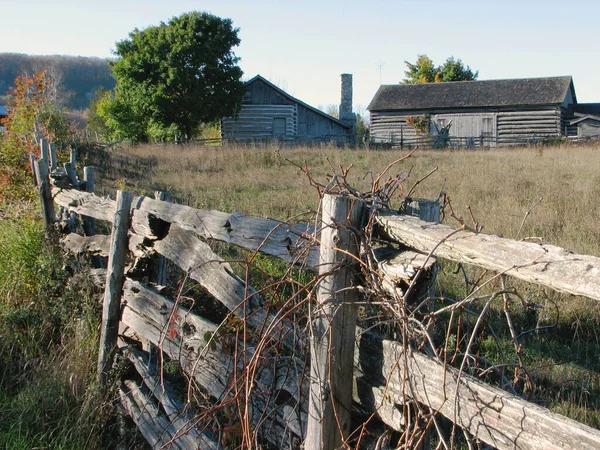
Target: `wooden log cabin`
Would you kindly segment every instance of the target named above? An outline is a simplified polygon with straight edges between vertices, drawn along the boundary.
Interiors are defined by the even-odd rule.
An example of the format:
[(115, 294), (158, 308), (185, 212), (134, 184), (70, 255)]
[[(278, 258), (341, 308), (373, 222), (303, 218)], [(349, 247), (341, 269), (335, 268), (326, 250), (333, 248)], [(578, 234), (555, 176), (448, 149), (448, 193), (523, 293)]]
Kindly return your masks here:
[(222, 136), (224, 140), (240, 141), (268, 141), (273, 140), (302, 143), (327, 142), (334, 142), (338, 144), (344, 144), (353, 140), (356, 128), (356, 118), (352, 112), (352, 76), (348, 74), (342, 74), (342, 104), (340, 108), (340, 120), (321, 111), (299, 100), (259, 75), (246, 82), (246, 88), (242, 106), (237, 116), (224, 118), (221, 122)]
[[(443, 127), (449, 125), (449, 142), (462, 140), (470, 145), (487, 147), (520, 144), (548, 138), (566, 136), (570, 120), (574, 118), (575, 106), (577, 102), (573, 82), (570, 76), (555, 77), (415, 84), (382, 85), (369, 105), (372, 143), (407, 144), (424, 135), (434, 135)], [(415, 122), (421, 126), (415, 127)]]

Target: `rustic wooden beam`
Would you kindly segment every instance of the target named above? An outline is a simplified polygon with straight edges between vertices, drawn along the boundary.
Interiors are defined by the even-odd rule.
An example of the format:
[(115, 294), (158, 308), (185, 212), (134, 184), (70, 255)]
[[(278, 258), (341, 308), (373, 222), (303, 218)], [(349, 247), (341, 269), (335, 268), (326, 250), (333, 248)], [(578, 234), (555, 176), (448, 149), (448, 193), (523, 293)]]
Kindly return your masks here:
[(121, 402), (128, 413), (136, 424), (138, 429), (153, 449), (159, 449), (168, 446), (171, 448), (182, 449), (187, 447), (180, 446), (173, 438), (177, 432), (174, 426), (165, 415), (161, 413), (157, 407), (151, 400), (148, 395), (141, 390), (139, 385), (135, 381), (129, 380), (124, 380), (123, 387), (119, 391)]
[(351, 431), (353, 359), (357, 313), (356, 303), (358, 295), (354, 281), (360, 238), (351, 229), (358, 230), (362, 229), (366, 209), (363, 202), (350, 197), (326, 194), (321, 201), (322, 224), (319, 274), (322, 278), (318, 287), (317, 300), (314, 311), (315, 318), (312, 322), (311, 353), (311, 380), (309, 402), (309, 418), (305, 443), (305, 448), (329, 450), (340, 448)]
[(600, 257), (575, 254), (559, 247), (512, 240), (490, 235), (465, 231), (456, 231), (447, 226), (425, 222), (413, 217), (400, 215), (382, 210), (376, 219), (385, 235), (409, 247), (425, 253), (433, 252), (435, 256), (474, 265), (505, 274), (533, 283), (546, 286), (558, 291), (600, 300)]
[(55, 143), (50, 141), (49, 146), (50, 167), (51, 171), (57, 168), (57, 159)]
[[(195, 314), (135, 281), (126, 280), (124, 288), (122, 325), (132, 330), (135, 335), (148, 339), (172, 359), (179, 362), (183, 370), (189, 375), (213, 397), (226, 400), (234, 394), (233, 383), (244, 384), (244, 361), (258, 363), (261, 369), (254, 372), (250, 399), (253, 424), (260, 426), (265, 438), (277, 446), (292, 439), (298, 441), (301, 437), (307, 417), (304, 403), (308, 397), (308, 387), (296, 371), (302, 372), (303, 363), (292, 357), (281, 358), (277, 355), (271, 355), (263, 351), (259, 359), (250, 343), (245, 348), (241, 342), (219, 334), (217, 325)], [(284, 405), (274, 399), (285, 399)]]
[(83, 192), (76, 189), (62, 189), (57, 187), (53, 187), (52, 192), (55, 202), (59, 205), (74, 211), (78, 214), (88, 216), (97, 219), (113, 222), (116, 206), (116, 201), (109, 198), (98, 197), (91, 193)]
[(103, 306), (97, 378), (99, 387), (104, 388), (112, 365), (113, 355), (117, 340), (120, 316), (120, 302), (122, 291), (125, 261), (125, 254), (128, 248), (127, 238), (130, 220), (130, 209), (133, 196), (130, 192), (117, 191), (116, 211), (114, 215), (109, 256), (108, 261), (106, 284), (103, 301)]
[(225, 242), (252, 251), (256, 251), (277, 257), (291, 263), (300, 264), (305, 264), (310, 267), (316, 267), (318, 263), (318, 252), (311, 248), (309, 236), (305, 234), (307, 227), (298, 227), (274, 220), (249, 217), (239, 213), (228, 213), (217, 211), (209, 211), (196, 209), (174, 203), (164, 202), (144, 197), (137, 200), (133, 218), (133, 227), (136, 233), (150, 237), (154, 235), (152, 228), (151, 218), (178, 225), (183, 229), (191, 231), (204, 238)]
[(55, 220), (55, 212), (51, 192), (47, 161), (42, 159), (35, 161), (35, 169), (36, 179), (38, 183), (38, 188), (44, 221), (45, 228), (47, 236), (51, 231), (51, 228)]
[(176, 431), (174, 438), (179, 445), (183, 445), (184, 449), (204, 449), (215, 450), (221, 447), (204, 432), (198, 429), (200, 426), (195, 419), (193, 413), (193, 409), (189, 404), (182, 402), (179, 398), (172, 385), (158, 374), (152, 373), (148, 371), (149, 359), (145, 353), (132, 347), (128, 346), (123, 343), (121, 350), (133, 364), (143, 381), (155, 398), (159, 401), (166, 413), (170, 422)]
[(108, 235), (80, 236), (78, 233), (71, 233), (61, 239), (61, 243), (65, 249), (76, 255), (83, 253), (88, 253), (94, 255), (105, 256), (103, 257), (109, 256), (111, 239)]
[(356, 387), (355, 395), (365, 408), (377, 410), (381, 419), (393, 428), (402, 429), (403, 417), (396, 405), (402, 405), (409, 397), (440, 413), (468, 431), (475, 437), (500, 450), (550, 450), (567, 449), (590, 450), (600, 448), (600, 431), (555, 413), (483, 382), (467, 374), (459, 375), (459, 371), (420, 353), (411, 351), (405, 354), (402, 343), (386, 340), (373, 333), (357, 332), (357, 349), (355, 353)]
[[(85, 184), (85, 192), (94, 194), (95, 182), (95, 171), (94, 167), (86, 166), (83, 171), (84, 180)], [(95, 220), (93, 217), (85, 216), (83, 218), (83, 228), (85, 236), (91, 236), (95, 234)]]
[(300, 346), (299, 337), (294, 331), (293, 324), (277, 315), (277, 309), (270, 310), (264, 306), (262, 300), (253, 288), (249, 286), (239, 277), (234, 274), (230, 265), (219, 256), (213, 252), (209, 245), (204, 242), (193, 233), (185, 230), (176, 225), (171, 225), (168, 234), (162, 239), (156, 241), (153, 248), (188, 273), (190, 277), (198, 282), (212, 295), (238, 317), (244, 320), (254, 329), (262, 330), (273, 338), (282, 342), (291, 349), (295, 349)]

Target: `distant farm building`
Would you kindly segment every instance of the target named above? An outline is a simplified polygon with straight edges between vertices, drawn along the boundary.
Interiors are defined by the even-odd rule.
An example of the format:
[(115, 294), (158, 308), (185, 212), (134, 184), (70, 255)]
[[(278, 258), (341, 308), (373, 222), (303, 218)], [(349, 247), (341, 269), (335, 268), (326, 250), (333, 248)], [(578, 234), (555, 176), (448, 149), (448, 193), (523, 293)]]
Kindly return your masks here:
[(223, 118), (221, 123), (223, 139), (237, 141), (265, 141), (274, 140), (296, 142), (328, 142), (345, 143), (353, 140), (356, 130), (356, 117), (352, 112), (352, 75), (342, 74), (342, 103), (340, 107), (340, 119), (331, 116), (297, 99), (259, 75), (246, 82), (246, 88), (241, 109), (236, 117)]
[(427, 136), (439, 136), (440, 132), (445, 133), (445, 143), (472, 146), (495, 146), (510, 145), (569, 135), (577, 136), (579, 132), (591, 134), (595, 128), (600, 135), (600, 117), (588, 114), (576, 113), (578, 106), (572, 77), (556, 77), (476, 81), (421, 84), (382, 85), (369, 105), (371, 142), (396, 145), (409, 144)]

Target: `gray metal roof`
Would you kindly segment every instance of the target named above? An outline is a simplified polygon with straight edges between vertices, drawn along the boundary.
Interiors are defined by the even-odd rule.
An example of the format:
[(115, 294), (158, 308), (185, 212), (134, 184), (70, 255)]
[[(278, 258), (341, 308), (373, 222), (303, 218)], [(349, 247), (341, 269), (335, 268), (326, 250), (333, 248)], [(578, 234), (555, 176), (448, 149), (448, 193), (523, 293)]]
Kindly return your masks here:
[(338, 119), (334, 117), (329, 115), (322, 111), (316, 108), (311, 106), (304, 102), (292, 96), (259, 74), (250, 79), (244, 84), (248, 85), (258, 80), (263, 82), (273, 89), (289, 99), (294, 102), (299, 104), (320, 115), (325, 117), (342, 126), (349, 129), (350, 127), (349, 125), (345, 124)]
[(570, 88), (575, 103), (576, 99), (571, 76), (557, 77), (474, 81), (419, 84), (381, 85), (367, 109), (373, 111), (420, 110), (458, 108), (527, 106), (557, 104), (563, 103)]

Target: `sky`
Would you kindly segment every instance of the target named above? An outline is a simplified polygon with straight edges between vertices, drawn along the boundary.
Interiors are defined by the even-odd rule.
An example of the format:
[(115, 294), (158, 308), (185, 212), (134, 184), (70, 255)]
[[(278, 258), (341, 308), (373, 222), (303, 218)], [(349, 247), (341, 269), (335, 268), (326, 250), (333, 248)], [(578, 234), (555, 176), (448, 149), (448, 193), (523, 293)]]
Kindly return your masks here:
[(490, 1), (482, 0), (361, 0), (301, 0), (194, 0), (0, 0), (0, 51), (41, 55), (62, 55), (111, 57), (116, 42), (126, 39), (132, 30), (160, 24), (189, 11), (207, 11), (224, 18), (230, 18), (238, 29), (241, 44), (234, 49), (246, 80), (260, 74), (302, 101), (323, 109), (340, 103), (340, 73), (353, 73), (355, 112), (364, 113), (380, 84), (398, 84), (404, 77), (405, 61), (414, 62), (420, 54), (426, 54), (438, 65), (452, 55), (479, 72), (479, 80), (572, 75), (578, 102), (600, 102), (600, 61), (598, 47), (600, 40), (600, 0), (579, 0), (575, 2), (551, 0)]

